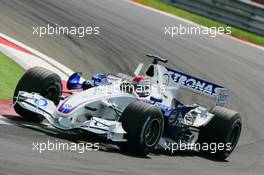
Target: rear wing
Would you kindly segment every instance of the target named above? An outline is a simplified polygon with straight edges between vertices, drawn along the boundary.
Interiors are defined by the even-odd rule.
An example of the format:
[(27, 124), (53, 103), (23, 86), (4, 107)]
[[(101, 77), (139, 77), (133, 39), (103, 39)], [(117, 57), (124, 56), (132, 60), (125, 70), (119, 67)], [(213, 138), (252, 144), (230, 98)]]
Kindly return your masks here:
[(214, 99), (217, 106), (225, 106), (227, 103), (229, 95), (229, 91), (224, 87), (207, 81), (178, 71), (168, 68), (167, 69), (173, 81), (182, 85), (183, 87), (188, 89), (194, 92), (200, 93), (206, 96), (208, 96)]

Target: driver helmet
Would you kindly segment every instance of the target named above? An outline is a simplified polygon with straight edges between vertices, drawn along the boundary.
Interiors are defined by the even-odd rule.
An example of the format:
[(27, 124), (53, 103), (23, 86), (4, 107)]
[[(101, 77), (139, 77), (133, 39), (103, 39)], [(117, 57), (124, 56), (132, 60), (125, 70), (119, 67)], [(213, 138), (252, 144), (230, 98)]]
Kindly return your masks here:
[(139, 76), (134, 76), (132, 79), (132, 83), (134, 86), (134, 90), (138, 95), (140, 97), (146, 97), (150, 95), (150, 91), (151, 85), (149, 77), (148, 77), (144, 75), (137, 75)]

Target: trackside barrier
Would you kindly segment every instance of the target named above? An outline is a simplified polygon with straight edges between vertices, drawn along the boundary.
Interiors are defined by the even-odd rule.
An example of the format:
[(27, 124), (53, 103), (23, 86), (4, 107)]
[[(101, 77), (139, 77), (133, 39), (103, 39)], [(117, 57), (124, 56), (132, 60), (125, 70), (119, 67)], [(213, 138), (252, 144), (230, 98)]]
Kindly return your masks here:
[(192, 12), (196, 14), (210, 18), (241, 29), (263, 36), (264, 36), (264, 8), (245, 3), (238, 0), (163, 0), (173, 6)]

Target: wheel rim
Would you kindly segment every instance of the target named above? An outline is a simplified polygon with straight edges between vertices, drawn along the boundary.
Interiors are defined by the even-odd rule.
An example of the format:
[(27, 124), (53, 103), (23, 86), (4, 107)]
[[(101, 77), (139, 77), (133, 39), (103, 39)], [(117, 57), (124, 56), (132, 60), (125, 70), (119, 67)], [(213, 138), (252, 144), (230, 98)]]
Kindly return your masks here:
[(145, 141), (147, 146), (150, 147), (154, 146), (158, 140), (160, 135), (161, 125), (159, 120), (157, 119), (150, 121), (146, 128), (145, 133)]

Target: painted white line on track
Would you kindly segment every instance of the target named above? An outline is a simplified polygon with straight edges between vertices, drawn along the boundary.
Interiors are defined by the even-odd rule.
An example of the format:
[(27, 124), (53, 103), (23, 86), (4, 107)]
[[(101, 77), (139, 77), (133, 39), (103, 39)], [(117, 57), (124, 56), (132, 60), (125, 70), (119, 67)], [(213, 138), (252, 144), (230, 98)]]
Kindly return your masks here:
[(0, 51), (16, 62), (22, 67), (26, 70), (32, 67), (39, 66), (45, 67), (45, 68), (50, 70), (58, 74), (62, 79), (63, 80), (67, 80), (69, 76), (69, 75), (62, 72), (51, 64), (33, 55), (20, 51), (16, 49), (3, 44), (0, 44)]
[[(188, 24), (190, 24), (196, 26), (204, 27), (208, 28), (208, 27), (195, 23), (191, 21), (169, 13), (162, 11), (146, 5), (142, 4), (139, 3), (132, 0), (123, 0), (125, 1), (136, 6), (143, 8), (150, 11), (158, 13), (162, 15), (182, 21)], [(229, 35), (223, 34), (218, 33), (218, 35), (220, 35), (226, 38), (231, 39), (244, 44), (248, 45), (252, 47), (254, 47), (263, 51), (264, 51), (264, 47), (258, 45), (247, 41), (244, 41), (235, 37)]]
[(51, 124), (46, 122), (42, 123), (33, 123), (20, 120), (17, 119), (19, 118), (10, 118), (10, 119), (6, 117), (0, 115), (0, 125), (18, 126), (21, 127), (35, 127), (42, 128), (55, 129)]
[[(30, 47), (6, 35), (2, 33), (0, 33), (0, 38), (2, 38), (32, 53), (33, 54), (27, 53), (26, 53), (20, 50), (1, 43), (0, 44), (0, 51), (2, 52), (12, 59), (20, 65), (26, 70), (32, 67), (37, 66), (41, 66), (46, 68), (56, 73), (61, 76), (62, 80), (67, 80), (69, 76), (73, 74), (74, 72), (69, 68), (60, 63), (53, 59)], [(84, 81), (86, 79), (81, 78), (81, 81)]]
[(36, 55), (45, 60), (52, 65), (57, 67), (63, 70), (67, 75), (71, 75), (73, 72), (72, 70), (58, 62), (51, 58), (32, 48), (12, 38), (2, 33), (0, 33), (0, 37), (1, 37), (11, 42), (12, 42), (17, 45), (31, 52)]
[(15, 122), (12, 121), (0, 115), (0, 125), (9, 125), (16, 126)]

